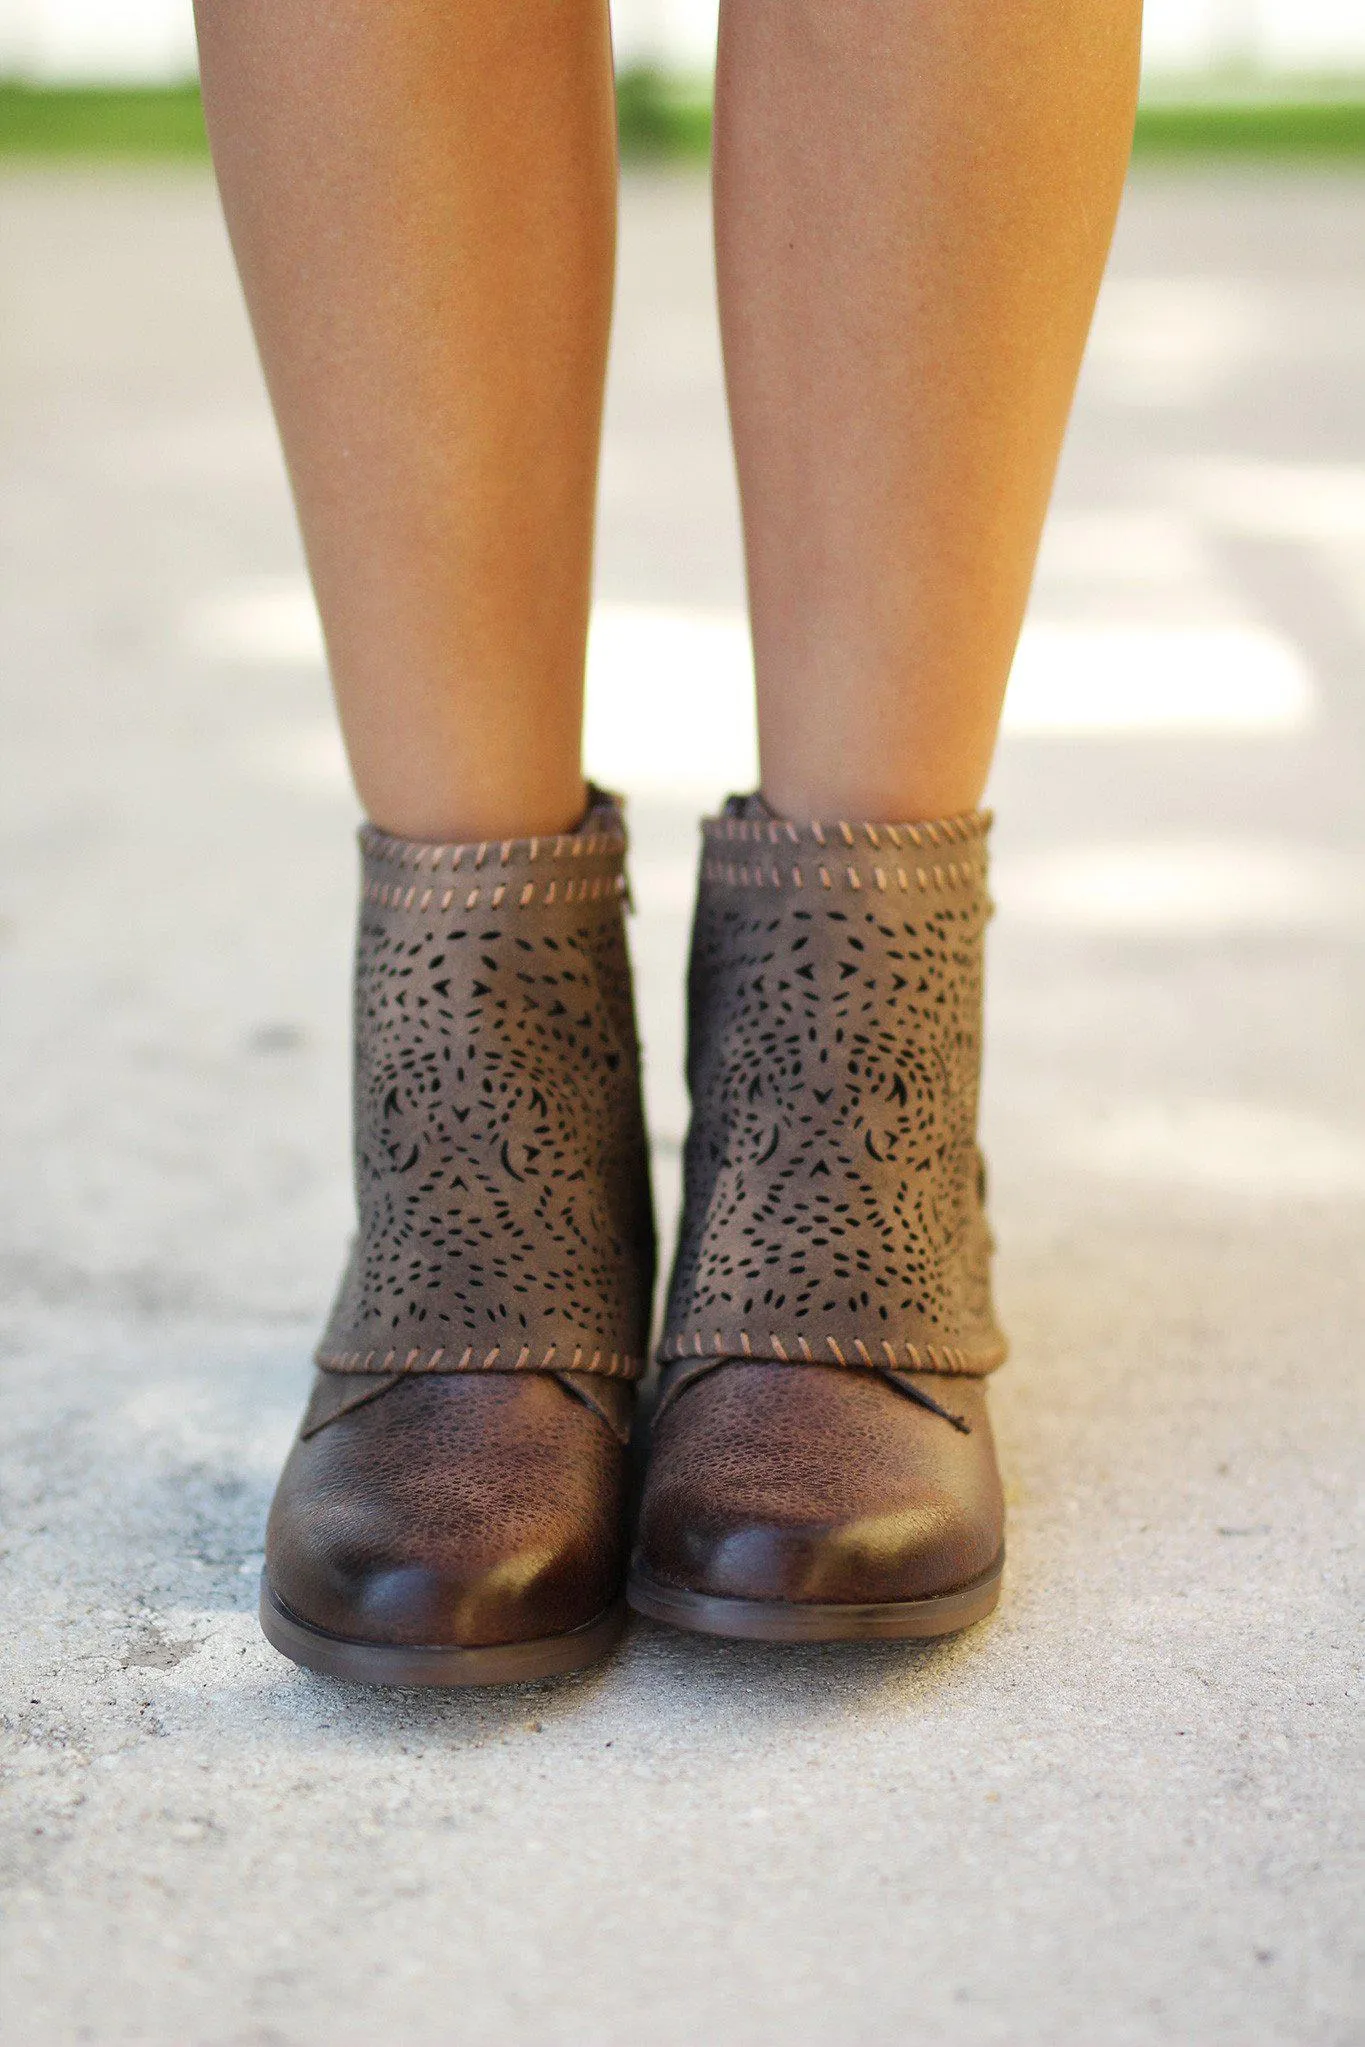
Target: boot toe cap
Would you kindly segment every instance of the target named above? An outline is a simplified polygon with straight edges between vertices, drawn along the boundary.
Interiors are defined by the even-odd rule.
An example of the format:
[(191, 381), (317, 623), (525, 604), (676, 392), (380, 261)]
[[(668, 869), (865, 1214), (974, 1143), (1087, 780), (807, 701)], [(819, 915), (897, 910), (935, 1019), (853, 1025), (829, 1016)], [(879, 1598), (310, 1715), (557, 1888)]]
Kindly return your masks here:
[(266, 1574), (275, 1596), (304, 1624), (351, 1640), (407, 1646), (475, 1647), (534, 1640), (572, 1631), (597, 1617), (617, 1596), (621, 1574), (622, 1452), (599, 1418), (550, 1377), (472, 1376), (410, 1380), (295, 1443), (281, 1479), (267, 1531)]
[(1002, 1547), (1003, 1511), (983, 1389), (966, 1381), (941, 1398), (971, 1426), (965, 1436), (870, 1373), (819, 1367), (737, 1364), (718, 1369), (682, 1392), (661, 1418), (641, 1513), (638, 1559), (645, 1572), (668, 1584), (716, 1597), (797, 1603), (878, 1604), (929, 1598), (959, 1588), (990, 1568)]

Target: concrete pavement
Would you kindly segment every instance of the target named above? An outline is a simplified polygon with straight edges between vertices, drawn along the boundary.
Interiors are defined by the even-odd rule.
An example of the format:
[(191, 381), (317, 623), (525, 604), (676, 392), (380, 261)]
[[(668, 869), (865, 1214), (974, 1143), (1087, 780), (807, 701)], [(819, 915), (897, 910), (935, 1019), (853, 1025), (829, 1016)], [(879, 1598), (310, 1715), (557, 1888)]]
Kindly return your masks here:
[[(264, 1646), (253, 1613), (263, 1517), (348, 1224), (345, 1011), (354, 811), (338, 769), (289, 510), (210, 187), (200, 173), (5, 172), (0, 182), (0, 681), (6, 765), (0, 859), (0, 1245), (6, 1509), (3, 2010), (15, 2042), (233, 2047), (882, 2043), (1343, 2047), (1359, 2037), (1358, 1493), (1365, 1151), (1365, 271), (1357, 174), (1147, 173), (1133, 184), (1066, 461), (996, 781), (1000, 911), (993, 938), (987, 1113), (1004, 1316), (1015, 1350), (993, 1396), (1013, 1512), (1007, 1598), (990, 1624), (940, 1646), (771, 1652), (638, 1626), (605, 1669), (570, 1683), (446, 1698), (357, 1691), (299, 1673)], [(696, 809), (745, 762), (739, 557), (710, 307), (703, 188), (692, 175), (630, 180), (607, 454), (594, 689), (634, 721), (616, 768), (636, 786), (639, 962), (662, 1205), (672, 1211), (681, 1128), (679, 984)], [(684, 756), (651, 681), (680, 645), (707, 650), (709, 748)]]

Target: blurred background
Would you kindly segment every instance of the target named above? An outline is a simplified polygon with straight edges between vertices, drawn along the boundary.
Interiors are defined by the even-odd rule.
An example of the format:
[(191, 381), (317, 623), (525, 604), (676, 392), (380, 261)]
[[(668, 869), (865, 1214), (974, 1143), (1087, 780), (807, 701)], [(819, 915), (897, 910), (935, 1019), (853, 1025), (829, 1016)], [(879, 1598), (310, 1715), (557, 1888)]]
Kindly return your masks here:
[[(1154, 77), (1183, 77), (1203, 91), (1217, 75), (1313, 76), (1365, 70), (1365, 21), (1355, 0), (1147, 0), (1145, 29), (1148, 67)], [(103, 0), (5, 0), (0, 9), (0, 69), (13, 74), (53, 81), (168, 81), (192, 75), (195, 67), (193, 27), (188, 0), (124, 0), (114, 9)], [(617, 56), (624, 65), (647, 65), (677, 77), (703, 78), (711, 65), (717, 14), (717, 0), (613, 0)]]
[[(1365, 19), (1359, 0), (1150, 0), (1139, 144), (1012, 684), (991, 796), (1000, 811), (985, 1114), (1010, 1359), (993, 1396), (1011, 1500), (1011, 1577), (999, 1616), (957, 1643), (774, 1653), (637, 1626), (612, 1666), (566, 1684), (451, 1698), (347, 1693), (275, 1658), (253, 1619), (263, 1517), (350, 1221), (346, 1031), (355, 821), (284, 480), (211, 184), (182, 0), (0, 0), (0, 1345), (5, 1385), (3, 1995), (12, 2035), (27, 2042), (777, 2043), (1343, 2043), (1352, 2036), (1353, 1667), (1365, 1125)], [(682, 1129), (680, 989), (698, 812), (755, 775), (738, 530), (715, 331), (705, 167), (713, 4), (618, 0), (623, 233), (589, 678), (589, 765), (632, 795), (640, 984), (661, 1219), (672, 1220)]]

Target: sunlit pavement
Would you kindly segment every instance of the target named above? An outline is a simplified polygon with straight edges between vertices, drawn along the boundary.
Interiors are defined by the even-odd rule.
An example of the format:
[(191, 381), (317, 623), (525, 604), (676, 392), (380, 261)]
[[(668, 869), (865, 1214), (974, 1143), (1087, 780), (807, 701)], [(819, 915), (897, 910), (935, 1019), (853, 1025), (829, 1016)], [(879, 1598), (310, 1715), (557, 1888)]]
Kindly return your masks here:
[[(9, 1490), (5, 2011), (15, 2041), (531, 2043), (1341, 2043), (1350, 2036), (1351, 1600), (1365, 1205), (1365, 237), (1365, 178), (1148, 172), (1131, 194), (1045, 548), (992, 795), (1000, 814), (986, 1106), (1004, 1314), (1015, 1345), (994, 1397), (1013, 1508), (1007, 1601), (983, 1629), (935, 1648), (760, 1652), (638, 1627), (610, 1668), (572, 1684), (449, 1698), (359, 1693), (304, 1676), (264, 1647), (253, 1616), (262, 1519), (347, 1226), (345, 1034), (352, 821), (285, 493), (209, 188), (197, 173), (46, 173), (0, 181), (4, 786), (0, 1187)], [(711, 313), (702, 186), (668, 177), (629, 184), (592, 663), (591, 764), (636, 793), (636, 926), (662, 1209), (672, 1213), (681, 1122), (679, 987), (697, 811), (753, 771), (735, 518)]]

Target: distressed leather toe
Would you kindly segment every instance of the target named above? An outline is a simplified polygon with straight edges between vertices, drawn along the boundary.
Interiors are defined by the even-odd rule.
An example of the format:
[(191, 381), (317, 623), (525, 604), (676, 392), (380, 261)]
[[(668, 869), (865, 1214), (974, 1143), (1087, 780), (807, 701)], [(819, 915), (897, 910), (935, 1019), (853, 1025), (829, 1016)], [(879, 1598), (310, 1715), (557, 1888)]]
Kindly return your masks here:
[(618, 1597), (622, 1568), (623, 1455), (621, 1442), (601, 1414), (547, 1374), (410, 1376), (295, 1442), (279, 1483), (267, 1532), (267, 1573), (277, 1597), (301, 1622), (333, 1634), (374, 1643), (466, 1647), (526, 1641), (568, 1633), (592, 1621)]
[(968, 1435), (872, 1373), (737, 1362), (706, 1373), (669, 1402), (655, 1430), (637, 1540), (637, 1565), (659, 1581), (722, 1599), (861, 1604), (923, 1600), (973, 1581), (997, 1561), (1003, 1541), (1003, 1505), (983, 1387), (926, 1380), (929, 1395), (971, 1427)]

